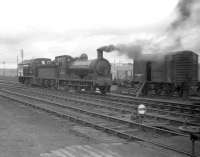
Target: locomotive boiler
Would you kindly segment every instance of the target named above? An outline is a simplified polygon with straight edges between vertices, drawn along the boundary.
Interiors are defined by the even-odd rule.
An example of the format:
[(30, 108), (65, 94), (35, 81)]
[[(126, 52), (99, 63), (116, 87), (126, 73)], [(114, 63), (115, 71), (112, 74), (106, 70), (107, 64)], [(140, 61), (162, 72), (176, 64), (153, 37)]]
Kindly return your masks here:
[(88, 55), (84, 54), (77, 58), (74, 58), (68, 55), (56, 56), (53, 61), (47, 58), (39, 58), (31, 60), (26, 61), (18, 65), (19, 72), (18, 77), (19, 75), (19, 82), (29, 85), (36, 85), (45, 87), (62, 89), (69, 90), (79, 90), (94, 91), (98, 88), (103, 95), (110, 90), (112, 80), (111, 71), (111, 66), (108, 60), (103, 57), (103, 51), (97, 49), (97, 58), (92, 60), (88, 60)]

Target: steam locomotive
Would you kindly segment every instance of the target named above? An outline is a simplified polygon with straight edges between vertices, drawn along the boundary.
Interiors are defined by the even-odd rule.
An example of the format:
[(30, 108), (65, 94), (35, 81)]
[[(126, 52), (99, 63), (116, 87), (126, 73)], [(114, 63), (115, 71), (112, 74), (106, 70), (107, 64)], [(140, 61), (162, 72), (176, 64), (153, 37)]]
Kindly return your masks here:
[(28, 85), (35, 85), (44, 87), (60, 89), (69, 90), (75, 90), (96, 91), (97, 88), (103, 94), (104, 94), (110, 91), (112, 80), (111, 69), (111, 65), (107, 59), (103, 58), (103, 51), (98, 49), (97, 50), (97, 58), (92, 60), (88, 60), (88, 56), (86, 54), (82, 54), (80, 57), (74, 58), (68, 55), (56, 56), (54, 60), (46, 58), (39, 58), (28, 60), (23, 61), (22, 63), (18, 64), (18, 80), (22, 83)]

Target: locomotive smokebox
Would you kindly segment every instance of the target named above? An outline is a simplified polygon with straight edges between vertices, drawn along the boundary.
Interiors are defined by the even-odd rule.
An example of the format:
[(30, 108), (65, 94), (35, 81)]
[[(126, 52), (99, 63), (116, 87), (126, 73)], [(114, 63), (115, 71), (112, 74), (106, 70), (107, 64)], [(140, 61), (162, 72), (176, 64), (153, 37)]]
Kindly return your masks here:
[(103, 59), (103, 50), (99, 49), (97, 49), (97, 58), (99, 59)]

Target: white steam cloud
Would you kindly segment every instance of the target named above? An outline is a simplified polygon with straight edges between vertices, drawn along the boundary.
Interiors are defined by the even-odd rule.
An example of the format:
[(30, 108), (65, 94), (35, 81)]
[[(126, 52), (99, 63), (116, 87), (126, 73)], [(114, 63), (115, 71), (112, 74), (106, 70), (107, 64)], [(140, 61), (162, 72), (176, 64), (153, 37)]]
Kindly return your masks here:
[(149, 52), (155, 54), (159, 54), (159, 56), (163, 56), (164, 54), (180, 50), (191, 50), (197, 53), (199, 53), (200, 48), (200, 44), (199, 40), (200, 36), (200, 17), (199, 19), (200, 11), (200, 1), (198, 0), (179, 0), (178, 4), (177, 4), (175, 12), (176, 12), (176, 18), (171, 22), (167, 28), (162, 34), (158, 35), (151, 39), (140, 40), (136, 40), (131, 43), (127, 44), (120, 44), (104, 46), (100, 47), (99, 49), (106, 52), (116, 51), (120, 54), (124, 54), (131, 58), (136, 58), (140, 59), (144, 57), (143, 53), (145, 52)]

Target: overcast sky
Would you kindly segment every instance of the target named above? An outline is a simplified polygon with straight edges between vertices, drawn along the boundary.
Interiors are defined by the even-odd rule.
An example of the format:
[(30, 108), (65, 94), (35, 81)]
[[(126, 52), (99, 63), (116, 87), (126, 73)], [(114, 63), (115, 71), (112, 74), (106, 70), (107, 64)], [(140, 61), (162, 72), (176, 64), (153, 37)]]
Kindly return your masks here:
[[(80, 56), (81, 53), (87, 53), (90, 58), (96, 58), (96, 49), (101, 46), (111, 44), (124, 44), (133, 42), (136, 40), (158, 40), (158, 42), (166, 37), (165, 31), (177, 16), (176, 8), (179, 0), (14, 0), (0, 0), (0, 51), (1, 55), (0, 62), (6, 61), (6, 67), (16, 67), (16, 59), (18, 54), (20, 59), (20, 49), (24, 48), (24, 58), (27, 59), (31, 58), (44, 57), (53, 59), (56, 55), (62, 55), (66, 54), (74, 56)], [(117, 53), (113, 52), (105, 55), (110, 61), (119, 60)], [(120, 58), (124, 58), (121, 55)]]

